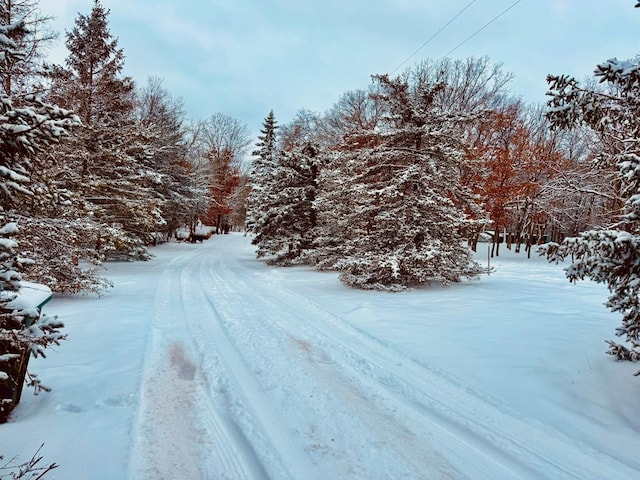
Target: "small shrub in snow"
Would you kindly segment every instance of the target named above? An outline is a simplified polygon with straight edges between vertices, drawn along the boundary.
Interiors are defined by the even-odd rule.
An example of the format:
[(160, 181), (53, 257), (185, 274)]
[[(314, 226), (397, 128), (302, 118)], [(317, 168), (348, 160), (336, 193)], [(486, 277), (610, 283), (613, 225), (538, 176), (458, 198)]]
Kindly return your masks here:
[(20, 463), (15, 457), (5, 463), (1, 463), (4, 462), (4, 458), (1, 454), (0, 456), (0, 480), (38, 480), (42, 479), (53, 470), (59, 466), (54, 463), (47, 465), (41, 463), (43, 458), (40, 454), (42, 445), (31, 458), (28, 462)]

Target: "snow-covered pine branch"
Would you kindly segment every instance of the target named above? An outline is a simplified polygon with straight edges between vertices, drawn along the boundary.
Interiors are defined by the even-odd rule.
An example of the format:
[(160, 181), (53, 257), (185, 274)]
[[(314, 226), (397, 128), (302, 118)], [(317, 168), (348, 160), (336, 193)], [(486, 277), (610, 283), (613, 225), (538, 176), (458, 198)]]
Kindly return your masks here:
[[(12, 378), (11, 374), (16, 374), (14, 355), (26, 352), (34, 356), (44, 356), (46, 348), (63, 340), (66, 336), (60, 333), (61, 323), (54, 317), (41, 315), (37, 307), (21, 297), (19, 304), (15, 304), (23, 287), (22, 273), (25, 268), (33, 264), (33, 260), (24, 255), (20, 243), (15, 238), (19, 231), (19, 224), (16, 220), (25, 206), (25, 199), (36, 195), (30, 178), (39, 157), (68, 134), (68, 129), (80, 124), (78, 117), (69, 111), (44, 102), (31, 95), (22, 98), (19, 106), (15, 106), (11, 96), (1, 92), (0, 97), (0, 205), (0, 354), (4, 360), (0, 364), (0, 385), (3, 398), (0, 407), (0, 416), (4, 418), (14, 406), (12, 400), (14, 388), (10, 382), (21, 382), (23, 378)], [(24, 23), (0, 26), (0, 63), (2, 67), (21, 61), (24, 57), (10, 37), (15, 34), (24, 33)], [(37, 391), (46, 389), (35, 376), (31, 383)]]
[(640, 360), (640, 66), (637, 61), (620, 61), (614, 58), (597, 65), (595, 75), (604, 85), (603, 89), (596, 90), (580, 86), (577, 81), (566, 76), (549, 76), (550, 94), (548, 117), (554, 128), (565, 129), (585, 125), (601, 136), (606, 147), (599, 154), (600, 161), (617, 169), (617, 193), (624, 202), (620, 210), (619, 221), (609, 227), (586, 231), (576, 237), (568, 238), (561, 244), (548, 244), (542, 250), (550, 260), (559, 260), (571, 256), (572, 264), (565, 271), (571, 281), (587, 279), (606, 284), (611, 293), (606, 304), (612, 311), (622, 313), (622, 325), (617, 330), (616, 334), (625, 338), (627, 345), (622, 345), (609, 341), (609, 353), (619, 359)]

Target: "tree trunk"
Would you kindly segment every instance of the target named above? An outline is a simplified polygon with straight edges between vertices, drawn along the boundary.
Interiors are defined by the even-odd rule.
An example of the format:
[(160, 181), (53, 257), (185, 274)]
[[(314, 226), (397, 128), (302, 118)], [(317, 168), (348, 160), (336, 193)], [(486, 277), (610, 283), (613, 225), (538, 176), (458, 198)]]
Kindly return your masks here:
[(500, 241), (499, 225), (496, 224), (494, 232), (492, 247), (491, 253), (491, 257), (494, 257), (494, 253), (496, 257), (499, 256), (499, 239)]

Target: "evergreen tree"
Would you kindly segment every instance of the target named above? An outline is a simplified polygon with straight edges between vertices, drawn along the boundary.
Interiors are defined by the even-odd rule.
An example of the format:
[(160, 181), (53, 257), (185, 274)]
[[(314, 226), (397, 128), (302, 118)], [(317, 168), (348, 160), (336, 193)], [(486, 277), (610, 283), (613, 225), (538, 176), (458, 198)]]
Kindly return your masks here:
[[(54, 318), (41, 315), (34, 305), (29, 305), (22, 301), (15, 303), (18, 292), (22, 286), (21, 271), (34, 262), (23, 254), (23, 248), (13, 238), (17, 232), (25, 199), (39, 194), (29, 183), (30, 175), (39, 165), (39, 156), (67, 134), (67, 129), (79, 123), (78, 119), (70, 112), (45, 103), (33, 97), (24, 99), (19, 108), (14, 107), (12, 97), (0, 92), (0, 344), (0, 418), (4, 418), (14, 406), (11, 402), (11, 393), (15, 386), (14, 374), (20, 361), (20, 352), (28, 351), (35, 356), (44, 355), (44, 349), (53, 343), (57, 343), (65, 337), (58, 331), (62, 325)], [(0, 64), (18, 64), (24, 57), (16, 42), (10, 39), (24, 35), (24, 24), (0, 25)], [(32, 377), (32, 384), (38, 389), (44, 389), (36, 377)]]
[(261, 159), (266, 159), (273, 158), (277, 150), (277, 135), (276, 130), (279, 128), (277, 124), (273, 110), (271, 110), (263, 123), (263, 127), (260, 131), (261, 134), (258, 138), (256, 145), (259, 148), (253, 152), (253, 155), (258, 157)]
[(627, 346), (609, 340), (609, 353), (619, 359), (640, 360), (640, 66), (637, 61), (620, 61), (614, 58), (598, 65), (595, 74), (602, 84), (608, 85), (609, 89), (596, 89), (582, 86), (573, 78), (566, 76), (548, 76), (553, 99), (548, 102), (549, 108), (548, 117), (555, 128), (568, 129), (581, 125), (587, 125), (602, 138), (602, 145), (607, 147), (600, 152), (597, 162), (604, 167), (614, 166), (618, 173), (619, 196), (625, 200), (621, 208), (619, 219), (614, 224), (584, 232), (576, 237), (566, 238), (561, 244), (553, 243), (546, 245), (543, 250), (551, 260), (559, 261), (571, 255), (572, 265), (566, 269), (566, 274), (571, 281), (587, 278), (607, 285), (611, 293), (606, 304), (613, 311), (622, 313), (622, 326), (617, 329), (617, 335), (626, 337)]
[[(96, 290), (108, 284), (97, 275), (99, 260), (92, 255), (80, 266), (81, 251), (88, 246), (87, 240), (100, 231), (91, 220), (69, 223), (70, 208), (76, 195), (67, 188), (60, 188), (51, 172), (62, 171), (65, 177), (70, 172), (54, 159), (54, 151), (59, 148), (64, 149), (70, 139), (54, 148), (38, 152), (37, 167), (31, 170), (29, 176), (31, 189), (39, 194), (26, 197), (21, 202), (20, 228), (15, 237), (23, 247), (23, 252), (33, 260), (33, 267), (23, 274), (25, 279), (47, 284), (56, 291), (71, 292), (82, 290)], [(56, 36), (47, 29), (48, 17), (41, 17), (38, 10), (38, 0), (0, 1), (0, 23), (8, 23), (19, 17), (27, 29), (23, 32), (11, 32), (10, 38), (21, 52), (20, 58), (16, 60), (9, 59), (0, 66), (0, 76), (5, 94), (10, 95), (14, 106), (28, 105), (30, 99), (41, 94), (43, 90), (42, 82), (45, 69), (42, 64), (42, 51), (44, 46)], [(87, 267), (93, 261), (93, 267)]]
[(460, 177), (461, 165), (464, 156), (458, 125), (468, 120), (467, 116), (442, 111), (433, 99), (446, 86), (442, 84), (422, 85), (413, 92), (406, 81), (377, 75), (377, 100), (386, 107), (387, 115), (378, 128), (350, 135), (323, 172), (320, 180), (321, 192), (315, 203), (318, 210), (319, 226), (313, 261), (321, 268), (335, 268), (343, 271), (340, 278), (345, 284), (366, 289), (400, 290), (410, 286), (427, 284), (434, 281), (447, 283), (476, 275), (479, 269), (462, 243), (462, 232), (471, 222), (466, 213), (478, 209), (470, 192), (462, 186)]
[(77, 106), (77, 112), (85, 126), (103, 125), (107, 127), (117, 124), (127, 123), (131, 120), (134, 104), (134, 84), (130, 77), (120, 77), (124, 64), (124, 54), (122, 49), (118, 47), (117, 39), (112, 36), (108, 24), (108, 16), (110, 12), (101, 5), (100, 0), (94, 0), (92, 9), (89, 15), (78, 14), (74, 28), (66, 34), (66, 45), (69, 51), (66, 63), (67, 68), (55, 67), (54, 78), (67, 80), (61, 90), (65, 102), (73, 101)]
[(255, 227), (256, 235), (251, 242), (258, 247), (257, 252), (258, 257), (269, 257), (269, 263), (284, 266), (305, 263), (307, 254), (311, 248), (316, 224), (316, 213), (313, 205), (317, 191), (318, 164), (320, 151), (318, 147), (310, 143), (296, 146), (289, 151), (278, 153), (273, 172), (265, 179), (268, 181), (261, 195), (264, 202), (261, 208), (262, 213)]
[(149, 258), (144, 245), (155, 241), (156, 233), (166, 225), (161, 213), (163, 200), (151, 185), (158, 176), (154, 169), (153, 135), (136, 121), (135, 110), (134, 83), (130, 78), (120, 76), (124, 63), (124, 55), (108, 28), (108, 11), (103, 8), (99, 0), (95, 0), (90, 15), (79, 14), (71, 31), (67, 33), (66, 43), (69, 53), (65, 67), (57, 66), (53, 68), (51, 98), (61, 104), (78, 112), (84, 125), (75, 132), (74, 140), (68, 147), (57, 152), (56, 167), (49, 175), (56, 183), (57, 188), (74, 192), (77, 200), (75, 218), (89, 218), (101, 226), (100, 234), (94, 239), (94, 252), (101, 258)]
[(22, 246), (22, 253), (34, 262), (23, 275), (24, 279), (45, 284), (55, 292), (63, 294), (86, 293), (90, 292), (100, 294), (113, 285), (101, 275), (101, 260), (93, 251), (94, 242), (102, 234), (102, 227), (86, 218), (74, 219), (62, 215), (59, 219), (27, 215), (20, 217), (20, 230), (16, 236)]
[(263, 220), (266, 207), (269, 202), (270, 193), (273, 189), (272, 187), (273, 175), (276, 165), (276, 160), (278, 155), (277, 140), (277, 132), (278, 126), (272, 109), (265, 119), (256, 144), (257, 149), (251, 153), (254, 157), (249, 178), (250, 192), (248, 197), (247, 218), (246, 228), (250, 233), (258, 234), (263, 227)]

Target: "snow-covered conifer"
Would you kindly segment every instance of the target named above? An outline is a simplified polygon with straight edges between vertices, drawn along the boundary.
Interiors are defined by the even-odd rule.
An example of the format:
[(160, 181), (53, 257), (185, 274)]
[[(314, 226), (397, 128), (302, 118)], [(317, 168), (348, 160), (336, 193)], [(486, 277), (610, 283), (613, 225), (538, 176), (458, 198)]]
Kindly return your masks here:
[(134, 86), (132, 78), (120, 76), (124, 65), (124, 55), (108, 28), (108, 12), (98, 0), (94, 0), (90, 15), (79, 14), (71, 31), (67, 33), (66, 45), (69, 50), (66, 67), (55, 66), (51, 73), (52, 86), (50, 98), (60, 104), (77, 111), (83, 123), (81, 128), (76, 129), (73, 141), (56, 152), (54, 171), (50, 176), (56, 179), (56, 188), (73, 191), (78, 199), (76, 218), (88, 217), (105, 227), (102, 236), (96, 239), (95, 252), (107, 258), (149, 258), (144, 245), (154, 241), (157, 232), (166, 225), (162, 212), (164, 199), (154, 187), (162, 177), (154, 168), (154, 134), (136, 120)]
[(269, 175), (265, 190), (262, 194), (263, 203), (260, 216), (255, 228), (255, 236), (252, 242), (258, 247), (257, 253), (258, 257), (269, 257), (269, 263), (284, 266), (305, 263), (306, 255), (311, 247), (316, 223), (316, 214), (313, 204), (317, 191), (318, 162), (320, 151), (316, 145), (306, 143), (278, 153), (274, 171)]
[(621, 61), (614, 58), (597, 65), (595, 76), (609, 89), (596, 89), (582, 86), (574, 79), (565, 75), (548, 77), (552, 96), (547, 116), (556, 128), (572, 128), (579, 125), (587, 125), (603, 139), (602, 145), (606, 146), (600, 153), (597, 160), (600, 164), (615, 167), (618, 172), (619, 197), (625, 199), (618, 221), (610, 225), (581, 233), (578, 237), (566, 238), (562, 244), (548, 244), (543, 250), (551, 260), (559, 260), (571, 256), (573, 262), (566, 270), (567, 277), (573, 281), (588, 278), (607, 285), (611, 293), (606, 304), (613, 311), (622, 313), (622, 325), (617, 331), (617, 335), (625, 337), (627, 346), (609, 341), (609, 353), (619, 359), (640, 360), (640, 66), (637, 61)]
[(318, 213), (318, 237), (312, 259), (320, 268), (334, 268), (342, 271), (341, 280), (346, 284), (366, 289), (400, 290), (410, 286), (427, 284), (434, 281), (453, 282), (476, 275), (479, 270), (462, 241), (461, 232), (470, 222), (465, 212), (475, 207), (472, 195), (460, 182), (460, 169), (464, 154), (456, 127), (466, 120), (464, 115), (444, 112), (432, 100), (444, 84), (424, 85), (414, 92), (404, 80), (377, 76), (378, 89), (377, 100), (386, 107), (387, 115), (377, 128), (348, 136), (344, 144), (329, 161), (320, 178), (320, 192), (315, 202)]
[[(25, 257), (19, 244), (14, 238), (18, 230), (18, 223), (25, 198), (37, 196), (29, 182), (30, 176), (44, 151), (67, 135), (67, 129), (79, 123), (78, 118), (70, 112), (45, 103), (32, 96), (24, 97), (19, 108), (14, 107), (12, 97), (0, 92), (0, 322), (0, 418), (5, 416), (14, 406), (11, 401), (16, 364), (20, 356), (17, 352), (29, 351), (35, 356), (44, 355), (44, 349), (52, 343), (58, 343), (64, 336), (58, 331), (62, 325), (53, 318), (41, 315), (35, 306), (23, 301), (16, 305), (15, 301), (22, 284), (21, 271), (34, 261)], [(15, 35), (19, 36), (24, 27), (22, 23), (6, 25), (0, 25), (0, 62), (20, 62), (24, 55), (11, 38)], [(35, 377), (32, 383), (37, 389), (45, 389)]]
[(277, 140), (277, 132), (278, 126), (272, 109), (265, 119), (256, 144), (257, 149), (252, 152), (254, 157), (249, 178), (250, 191), (248, 199), (246, 231), (256, 234), (263, 228), (263, 220), (272, 190), (273, 174), (275, 170), (278, 153)]

